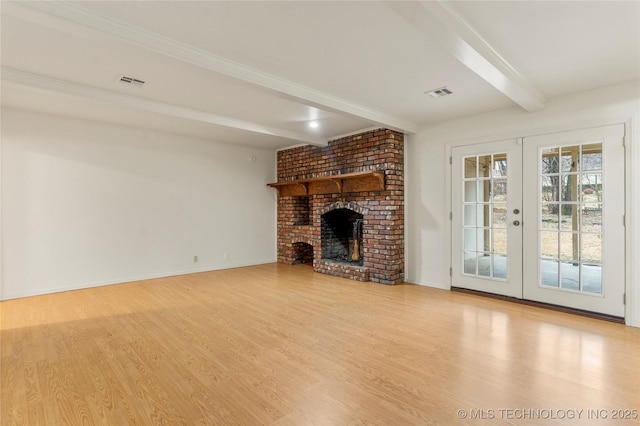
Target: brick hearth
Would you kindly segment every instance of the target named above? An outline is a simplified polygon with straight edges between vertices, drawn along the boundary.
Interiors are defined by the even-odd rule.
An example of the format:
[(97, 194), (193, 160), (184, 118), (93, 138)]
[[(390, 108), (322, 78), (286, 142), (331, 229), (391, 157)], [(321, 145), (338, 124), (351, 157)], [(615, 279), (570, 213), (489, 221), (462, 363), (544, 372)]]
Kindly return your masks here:
[[(357, 280), (393, 284), (402, 282), (404, 277), (404, 167), (403, 134), (386, 128), (334, 140), (326, 147), (304, 146), (281, 151), (277, 155), (278, 185), (310, 179), (313, 183), (297, 184), (301, 188), (297, 195), (289, 195), (283, 190), (278, 198), (277, 239), (278, 261), (282, 263), (312, 263), (315, 271)], [(358, 264), (322, 258), (321, 215), (336, 209), (348, 209), (362, 216), (361, 247), (362, 257)], [(336, 183), (333, 190), (326, 187), (312, 192), (306, 185), (316, 184), (315, 179), (356, 173), (361, 172), (384, 172), (384, 189), (371, 190), (370, 184), (362, 186)]]

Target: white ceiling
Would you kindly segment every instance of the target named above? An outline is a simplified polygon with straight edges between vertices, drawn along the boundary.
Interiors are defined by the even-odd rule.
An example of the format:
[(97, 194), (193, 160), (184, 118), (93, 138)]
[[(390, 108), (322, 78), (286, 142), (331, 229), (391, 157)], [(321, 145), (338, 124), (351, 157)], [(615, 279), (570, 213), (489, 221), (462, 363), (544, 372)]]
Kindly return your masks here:
[[(535, 1), (404, 2), (296, 1), (282, 2), (216, 1), (1, 2), (2, 106), (18, 108), (158, 130), (257, 147), (278, 148), (303, 143), (322, 144), (333, 137), (375, 127), (387, 127), (412, 133), (425, 125), (509, 106), (531, 112), (543, 109), (548, 98), (638, 79), (640, 75), (640, 1), (543, 2)], [(423, 92), (446, 85), (454, 94), (434, 100)], [(147, 81), (143, 87), (133, 87), (117, 82), (122, 74)], [(317, 120), (319, 128), (308, 127), (311, 120)]]

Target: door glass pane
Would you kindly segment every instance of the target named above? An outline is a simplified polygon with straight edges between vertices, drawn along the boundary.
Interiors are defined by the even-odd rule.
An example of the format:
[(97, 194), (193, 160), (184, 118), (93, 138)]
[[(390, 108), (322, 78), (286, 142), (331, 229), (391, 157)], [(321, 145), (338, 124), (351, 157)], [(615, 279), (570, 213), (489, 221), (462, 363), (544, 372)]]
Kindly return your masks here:
[(560, 230), (565, 231), (570, 231), (577, 232), (579, 227), (578, 220), (578, 205), (574, 204), (562, 203), (560, 206)]
[(492, 246), (492, 253), (507, 254), (507, 229), (493, 229)]
[(506, 193), (507, 186), (507, 182), (506, 178), (497, 178), (493, 179), (492, 186), (492, 191), (491, 196), (493, 202), (505, 202), (507, 198), (507, 191)]
[(579, 275), (580, 271), (579, 264), (571, 262), (561, 262), (560, 266), (561, 286), (563, 289), (576, 290), (580, 290), (580, 279)]
[(488, 251), (490, 247), (490, 230), (487, 228), (479, 228), (478, 231), (478, 238), (477, 249), (480, 251)]
[(464, 177), (467, 178), (474, 178), (476, 177), (476, 173), (477, 163), (475, 155), (474, 157), (468, 157), (464, 158)]
[(566, 202), (570, 202), (577, 201), (577, 175), (573, 174), (563, 174), (560, 178), (560, 185), (561, 201)]
[(551, 175), (547, 176), (541, 176), (541, 202), (557, 202), (561, 200), (559, 196), (560, 192), (559, 177), (558, 175)]
[(464, 188), (464, 201), (467, 202), (476, 202), (477, 200), (477, 181), (473, 180), (475, 181), (465, 181)]
[(478, 219), (478, 226), (490, 227), (491, 225), (490, 209), (491, 205), (487, 203), (488, 204), (479, 204), (477, 205), (478, 209), (481, 213), (480, 217)]
[(477, 242), (476, 233), (476, 229), (478, 229), (474, 227), (472, 228), (468, 228), (464, 229), (464, 245), (463, 245), (465, 250), (476, 250), (476, 240)]
[(561, 172), (569, 172), (576, 171), (578, 164), (580, 146), (567, 146), (561, 148), (561, 152), (560, 169)]
[(507, 168), (507, 153), (502, 153), (464, 157), (464, 164), (463, 227), (463, 265), (464, 273), (478, 276), (502, 279), (507, 279), (507, 182), (506, 178)]
[(595, 143), (593, 144), (588, 144), (582, 145), (582, 152), (581, 169), (585, 171), (598, 170), (602, 170), (602, 143)]
[(507, 177), (507, 162), (505, 154), (494, 154), (493, 173), (493, 177), (497, 178), (500, 177)]
[(597, 263), (602, 263), (602, 235), (600, 234), (583, 233), (581, 236), (581, 258), (584, 262)]
[(586, 231), (591, 232), (602, 233), (602, 203), (583, 203), (581, 210), (581, 219)]
[(602, 173), (582, 173), (581, 176), (581, 190), (582, 202), (589, 203), (602, 201), (602, 196), (601, 192), (603, 183), (602, 177)]
[(476, 274), (476, 255), (475, 251), (473, 252), (464, 252), (464, 273), (469, 274)]
[(602, 294), (602, 266), (597, 264), (583, 264), (582, 269), (583, 291), (598, 294)]
[(491, 163), (491, 155), (484, 155), (478, 157), (478, 177), (486, 177), (484, 178), (490, 177), (490, 173), (492, 168)]
[(561, 260), (579, 261), (579, 243), (578, 245), (579, 238), (579, 234), (570, 232), (560, 232), (560, 256)]
[(555, 203), (542, 203), (541, 212), (541, 230), (548, 230), (557, 231), (559, 224), (559, 213), (560, 209), (559, 204)]
[(491, 257), (490, 253), (478, 253), (478, 275), (482, 276), (491, 277)]
[(558, 249), (558, 232), (540, 232), (541, 255), (542, 257), (555, 258), (559, 258)]
[(507, 203), (492, 203), (492, 228), (506, 228), (507, 220)]
[(477, 223), (476, 218), (476, 206), (475, 204), (472, 204), (468, 205), (464, 205), (464, 218), (463, 222), (464, 226), (476, 226)]
[(494, 277), (498, 278), (507, 279), (507, 273), (506, 275), (507, 265), (507, 256), (500, 254), (493, 254), (493, 273)]
[(559, 152), (559, 148), (546, 148), (542, 150), (541, 157), (541, 171), (542, 175), (550, 174), (555, 173), (559, 173), (559, 161), (558, 156)]
[(602, 294), (602, 275), (603, 259), (602, 238), (603, 234), (602, 215), (603, 188), (602, 183), (602, 143), (588, 143), (587, 144), (545, 148), (540, 151), (540, 195), (539, 252), (540, 284), (567, 290)]
[(559, 283), (559, 271), (558, 266), (559, 264), (557, 260), (543, 259), (541, 261), (541, 285), (547, 286), (558, 287)]

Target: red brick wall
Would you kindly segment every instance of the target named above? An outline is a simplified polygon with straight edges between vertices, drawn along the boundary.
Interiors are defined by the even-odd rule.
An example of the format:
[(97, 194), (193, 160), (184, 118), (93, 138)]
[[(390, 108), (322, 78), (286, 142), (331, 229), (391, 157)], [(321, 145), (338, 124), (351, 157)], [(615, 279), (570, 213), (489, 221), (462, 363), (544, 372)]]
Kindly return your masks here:
[[(303, 146), (277, 152), (278, 182), (366, 171), (383, 171), (385, 175), (385, 190), (350, 193), (313, 195), (308, 197), (278, 196), (277, 235), (278, 261), (284, 263), (298, 263), (303, 257), (300, 242), (313, 246), (313, 262), (315, 271), (362, 280), (369, 280), (386, 284), (395, 284), (404, 280), (404, 134), (387, 129), (380, 129), (350, 136), (330, 141), (328, 147)], [(320, 234), (321, 214), (332, 209), (345, 207), (363, 214), (363, 266), (329, 263), (322, 260)]]

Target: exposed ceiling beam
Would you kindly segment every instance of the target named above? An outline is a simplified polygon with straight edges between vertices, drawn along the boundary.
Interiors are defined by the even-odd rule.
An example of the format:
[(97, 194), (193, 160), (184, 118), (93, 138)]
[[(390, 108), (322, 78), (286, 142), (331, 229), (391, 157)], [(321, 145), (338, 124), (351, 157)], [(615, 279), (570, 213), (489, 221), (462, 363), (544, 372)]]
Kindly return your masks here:
[(117, 20), (91, 12), (75, 4), (58, 2), (25, 2), (3, 1), (3, 12), (78, 35), (78, 26), (117, 38), (128, 43), (213, 71), (247, 82), (275, 94), (280, 97), (331, 112), (367, 120), (380, 126), (407, 133), (415, 133), (418, 127), (415, 123), (384, 113), (276, 76), (229, 60), (212, 53)]
[(417, 1), (405, 2), (385, 1), (387, 6), (437, 43), (470, 69), (528, 112), (540, 111), (544, 108), (546, 100), (543, 94), (508, 62), (448, 1)]
[(326, 146), (328, 142), (323, 139), (306, 134), (291, 131), (210, 113), (133, 96), (47, 77), (3, 67), (0, 69), (2, 81), (27, 87), (88, 98), (117, 104), (121, 106), (207, 123), (255, 133), (283, 138), (298, 142), (322, 146)]

